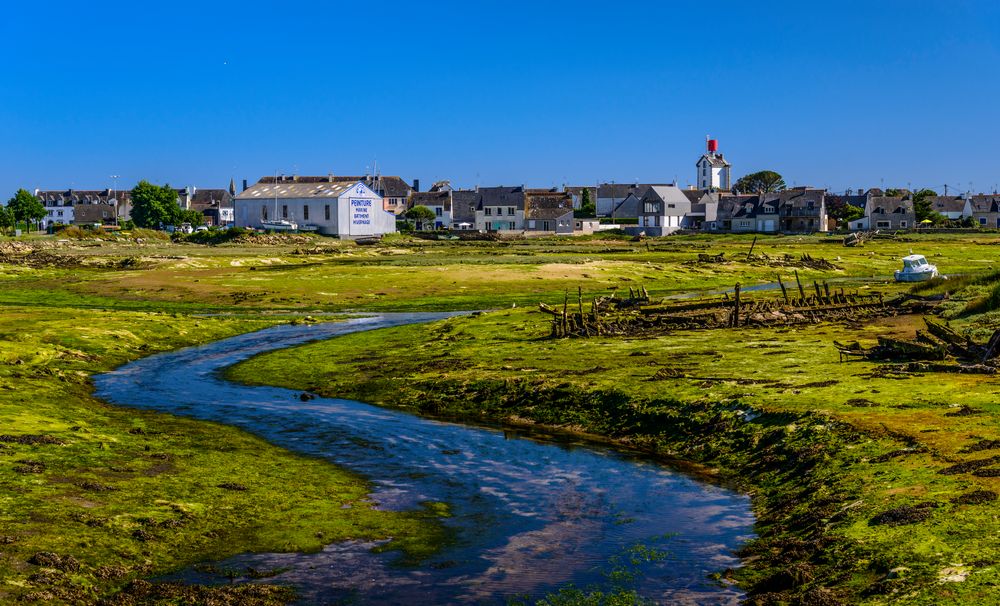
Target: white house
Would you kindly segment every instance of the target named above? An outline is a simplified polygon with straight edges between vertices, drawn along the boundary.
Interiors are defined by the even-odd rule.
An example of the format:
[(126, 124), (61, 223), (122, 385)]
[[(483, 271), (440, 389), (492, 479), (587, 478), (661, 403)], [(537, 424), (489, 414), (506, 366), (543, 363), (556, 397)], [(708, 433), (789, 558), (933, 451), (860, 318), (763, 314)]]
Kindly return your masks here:
[(384, 210), (382, 197), (360, 181), (352, 182), (334, 181), (326, 177), (279, 176), (265, 177), (238, 195), (234, 201), (235, 225), (261, 229), (265, 220), (286, 219), (306, 228), (315, 228), (319, 233), (349, 239), (396, 232), (396, 219), (394, 213)]
[(717, 150), (717, 139), (707, 139), (707, 152), (696, 162), (698, 190), (731, 190), (731, 164)]

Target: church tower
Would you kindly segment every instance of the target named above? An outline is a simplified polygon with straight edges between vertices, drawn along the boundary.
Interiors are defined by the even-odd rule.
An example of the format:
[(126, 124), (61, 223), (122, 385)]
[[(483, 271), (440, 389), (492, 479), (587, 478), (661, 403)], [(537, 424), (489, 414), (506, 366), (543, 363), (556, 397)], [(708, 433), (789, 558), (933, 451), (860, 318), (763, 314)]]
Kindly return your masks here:
[(696, 162), (698, 190), (730, 190), (731, 186), (731, 164), (723, 158), (723, 154), (718, 152), (718, 140), (706, 137), (707, 152)]

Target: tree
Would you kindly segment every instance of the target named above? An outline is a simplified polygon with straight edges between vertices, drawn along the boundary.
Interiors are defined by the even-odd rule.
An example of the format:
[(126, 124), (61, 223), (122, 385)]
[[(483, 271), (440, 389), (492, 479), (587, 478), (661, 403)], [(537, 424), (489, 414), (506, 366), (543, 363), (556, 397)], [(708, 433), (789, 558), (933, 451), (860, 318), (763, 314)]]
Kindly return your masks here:
[(47, 215), (44, 205), (34, 196), (29, 192), (23, 189), (19, 189), (15, 195), (7, 202), (7, 209), (12, 213), (15, 224), (24, 220), (26, 229), (31, 221), (39, 221)]
[(786, 189), (786, 185), (781, 175), (773, 171), (765, 170), (749, 174), (742, 177), (736, 182), (733, 189), (741, 193), (767, 193), (778, 192)]
[(162, 226), (177, 224), (181, 222), (182, 212), (177, 202), (177, 193), (169, 185), (157, 186), (142, 179), (131, 192), (132, 206), (131, 217), (137, 227), (156, 229)]
[(917, 221), (920, 222), (927, 220), (937, 223), (945, 218), (933, 210), (931, 198), (938, 195), (936, 191), (929, 189), (921, 189), (913, 194), (913, 206)]
[(13, 213), (5, 206), (0, 206), (0, 232), (5, 232), (14, 226), (14, 222), (15, 222)]
[(863, 218), (865, 214), (864, 208), (845, 203), (833, 216), (840, 222), (846, 225), (853, 221)]
[(423, 223), (426, 221), (432, 221), (436, 218), (436, 214), (433, 210), (426, 206), (420, 205), (416, 205), (405, 212), (406, 218), (414, 222), (415, 222), (417, 229), (423, 229)]
[(188, 223), (194, 226), (204, 225), (205, 219), (205, 215), (198, 211), (193, 209), (189, 210), (181, 210), (178, 220), (179, 223)]
[(596, 204), (594, 200), (592, 200), (589, 188), (583, 188), (581, 196), (581, 204), (579, 210), (574, 214), (579, 218), (591, 218), (596, 216)]

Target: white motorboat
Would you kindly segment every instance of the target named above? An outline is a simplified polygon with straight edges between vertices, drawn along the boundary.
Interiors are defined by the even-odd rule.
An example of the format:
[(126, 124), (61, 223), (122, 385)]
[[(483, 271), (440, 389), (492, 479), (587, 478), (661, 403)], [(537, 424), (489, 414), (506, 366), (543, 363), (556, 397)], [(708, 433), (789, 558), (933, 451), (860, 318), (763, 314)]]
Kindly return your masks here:
[(903, 269), (895, 271), (894, 275), (897, 282), (916, 282), (929, 280), (939, 275), (937, 267), (927, 262), (926, 258), (922, 255), (912, 254), (903, 258)]

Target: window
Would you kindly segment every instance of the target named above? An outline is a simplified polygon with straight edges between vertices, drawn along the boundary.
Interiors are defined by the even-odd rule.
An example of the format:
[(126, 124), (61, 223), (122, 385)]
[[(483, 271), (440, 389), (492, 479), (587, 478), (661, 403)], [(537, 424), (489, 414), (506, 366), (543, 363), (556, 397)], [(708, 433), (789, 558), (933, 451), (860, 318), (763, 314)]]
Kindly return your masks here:
[(528, 228), (531, 229), (535, 229), (536, 225), (536, 224), (535, 220), (529, 220), (528, 223)]
[(907, 222), (905, 221), (900, 221), (900, 227), (905, 229), (906, 227), (907, 229)]
[(442, 217), (443, 215), (443, 208), (441, 207), (435, 207), (435, 213), (437, 217)]
[(309, 220), (309, 206), (304, 204), (303, 209), (303, 220)]
[(325, 220), (329, 221), (331, 216), (330, 207), (330, 205), (325, 205)]
[(644, 205), (644, 212), (648, 214), (653, 214), (658, 212), (658, 204), (649, 202), (645, 202)]
[(516, 225), (515, 222), (509, 222), (509, 228), (510, 230), (514, 230), (516, 229)]
[(979, 223), (981, 226), (985, 226), (987, 223), (987, 221), (985, 217), (980, 217), (979, 219)]
[(670, 203), (666, 205), (668, 206), (666, 207), (671, 208), (675, 208), (676, 206), (675, 204), (671, 203)]
[(548, 221), (543, 221), (543, 225), (542, 229), (545, 231), (549, 231), (550, 229), (550, 225)]
[(891, 224), (889, 221), (877, 221), (876, 224), (876, 228), (879, 229), (886, 229), (890, 228)]
[(282, 205), (282, 218), (287, 220), (288, 216), (288, 206), (286, 205)]
[(484, 207), (484, 212), (485, 216), (491, 216), (492, 214), (492, 209), (489, 207)]
[(508, 207), (508, 212), (506, 213), (510, 216), (516, 215), (515, 214), (515, 208), (513, 207)]

